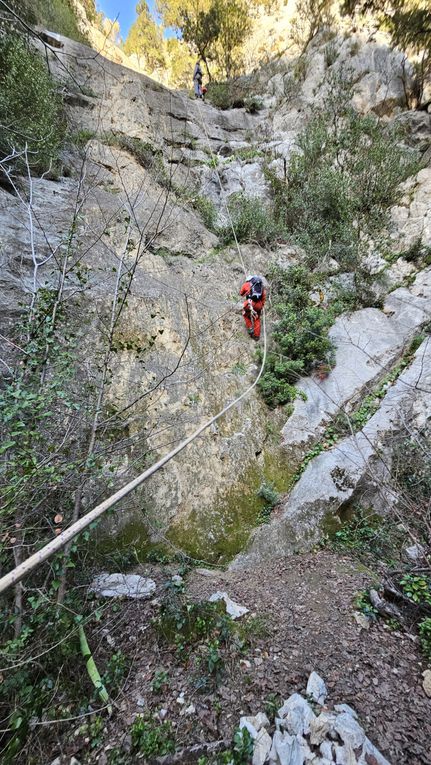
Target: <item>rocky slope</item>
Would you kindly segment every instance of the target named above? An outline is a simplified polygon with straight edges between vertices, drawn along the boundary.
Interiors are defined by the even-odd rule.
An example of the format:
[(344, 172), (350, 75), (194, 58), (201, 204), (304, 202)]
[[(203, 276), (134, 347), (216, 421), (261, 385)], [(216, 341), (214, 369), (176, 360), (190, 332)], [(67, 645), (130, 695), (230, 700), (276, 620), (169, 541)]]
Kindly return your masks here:
[[(426, 154), (430, 144), (430, 114), (407, 111), (406, 99), (412, 78), (399, 53), (391, 51), (384, 42), (363, 32), (349, 38), (315, 39), (300, 78), (291, 59), (280, 60), (278, 72), (263, 86), (264, 109), (255, 116), (240, 108), (223, 112), (166, 89), (146, 77), (112, 63), (79, 44), (63, 39), (63, 47), (50, 56), (52, 70), (63, 82), (68, 118), (76, 143), (85, 148), (64, 153), (64, 174), (59, 180), (34, 179), (35, 246), (41, 260), (52, 248), (64, 246), (79, 184), (82, 194), (77, 245), (84, 254), (90, 280), (78, 308), (86, 313), (85, 347), (90, 356), (97, 345), (98, 318), (114, 288), (114, 269), (129, 232), (128, 260), (138, 253), (138, 242), (147, 242), (137, 264), (132, 294), (118, 330), (119, 349), (109, 394), (112, 406), (126, 406), (138, 396), (145, 396), (125, 425), (130, 446), (115, 464), (127, 470), (154, 459), (246, 388), (257, 372), (256, 361), (238, 311), (237, 292), (244, 274), (236, 248), (222, 248), (197, 211), (201, 197), (212, 199), (220, 220), (226, 219), (225, 200), (236, 191), (264, 198), (268, 192), (261, 152), (272, 152), (271, 168), (281, 174), (300, 130), (326, 91), (319, 83), (326, 71), (348, 62), (355, 73), (354, 105), (360, 110), (405, 123), (407, 140)], [(282, 493), (305, 450), (318, 439), (337, 410), (349, 411), (401, 356), (415, 333), (429, 321), (430, 271), (416, 274), (415, 266), (400, 258), (391, 266), (377, 255), (369, 267), (387, 285), (379, 288), (379, 300), (396, 284), (407, 283), (389, 294), (382, 310), (369, 308), (339, 318), (331, 331), (337, 350), (336, 368), (324, 382), (311, 378), (300, 383), (308, 401), (298, 399), (287, 423), (282, 411), (270, 413), (256, 391), (214, 429), (158, 474), (112, 522), (124, 543), (145, 547), (149, 539), (169, 541), (204, 559), (225, 560), (243, 548), (261, 505), (255, 494), (263, 480), (272, 481)], [(12, 320), (30, 272), (29, 233), (19, 200), (1, 188), (3, 325)], [(391, 234), (395, 249), (405, 251), (421, 236), (423, 246), (431, 246), (430, 219), (431, 175), (428, 167), (406, 183), (404, 200), (393, 210)], [(298, 261), (298, 251), (287, 245), (266, 249), (249, 244), (241, 249), (247, 270), (266, 272), (272, 262), (285, 266)], [(279, 517), (256, 536), (268, 550), (276, 537), (280, 552), (297, 546), (297, 541), (281, 542)], [(294, 516), (290, 503), (298, 501), (302, 508), (302, 486), (309, 501), (306, 472), (285, 506), (282, 518)], [(49, 267), (40, 271), (42, 282), (48, 284), (52, 276)], [(144, 365), (137, 356), (136, 348), (145, 348)], [(260, 557), (260, 548), (255, 540), (252, 555)]]

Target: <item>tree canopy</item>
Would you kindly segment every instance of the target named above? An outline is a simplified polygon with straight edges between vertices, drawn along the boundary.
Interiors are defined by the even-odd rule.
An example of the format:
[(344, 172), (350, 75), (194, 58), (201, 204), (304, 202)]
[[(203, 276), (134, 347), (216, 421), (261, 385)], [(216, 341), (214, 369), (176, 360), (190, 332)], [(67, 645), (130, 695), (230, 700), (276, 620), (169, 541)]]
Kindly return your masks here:
[(160, 28), (155, 22), (150, 12), (146, 0), (140, 0), (136, 8), (137, 14), (137, 18), (131, 27), (125, 42), (124, 49), (125, 53), (129, 55), (135, 53), (139, 58), (144, 58), (147, 69), (151, 71), (166, 66), (163, 36)]

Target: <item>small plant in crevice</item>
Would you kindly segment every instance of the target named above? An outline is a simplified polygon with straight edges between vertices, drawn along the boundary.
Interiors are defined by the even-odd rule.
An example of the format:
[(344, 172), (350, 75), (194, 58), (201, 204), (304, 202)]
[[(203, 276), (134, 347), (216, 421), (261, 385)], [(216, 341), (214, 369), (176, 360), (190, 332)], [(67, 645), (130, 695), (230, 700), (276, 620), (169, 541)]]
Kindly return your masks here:
[(270, 721), (273, 721), (277, 715), (278, 710), (283, 704), (283, 700), (282, 696), (277, 693), (270, 693), (267, 697), (263, 699), (264, 711)]
[(264, 500), (265, 504), (258, 513), (258, 523), (265, 523), (269, 521), (273, 509), (281, 497), (273, 485), (264, 481), (260, 486), (257, 492), (257, 496)]
[(161, 606), (159, 617), (155, 622), (155, 627), (158, 633), (169, 643), (175, 646), (178, 657), (185, 661), (196, 644), (217, 639), (222, 644), (226, 644), (234, 632), (235, 627), (232, 620), (226, 613), (224, 601), (213, 602), (203, 601), (195, 603), (189, 601), (183, 593), (171, 589), (167, 594)]
[(160, 669), (155, 672), (151, 685), (151, 689), (154, 694), (159, 694), (163, 689), (167, 687), (169, 678), (167, 671)]
[(124, 653), (121, 650), (116, 652), (109, 657), (105, 671), (102, 677), (103, 684), (107, 686), (111, 694), (116, 693), (119, 689), (127, 673), (128, 661)]

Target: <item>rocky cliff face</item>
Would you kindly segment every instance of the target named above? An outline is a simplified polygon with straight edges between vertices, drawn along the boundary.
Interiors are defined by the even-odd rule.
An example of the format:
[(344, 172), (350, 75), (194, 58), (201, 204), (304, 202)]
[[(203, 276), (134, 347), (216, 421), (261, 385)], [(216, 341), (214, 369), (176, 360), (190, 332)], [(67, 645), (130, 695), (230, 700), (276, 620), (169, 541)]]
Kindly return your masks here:
[[(253, 116), (240, 109), (223, 112), (165, 89), (148, 78), (110, 62), (82, 45), (63, 39), (63, 48), (49, 59), (54, 72), (63, 82), (69, 126), (81, 149), (65, 152), (61, 179), (33, 179), (34, 242), (40, 259), (66, 242), (80, 193), (76, 246), (82, 254), (88, 282), (75, 307), (82, 317), (82, 345), (91, 367), (98, 346), (102, 315), (112, 295), (119, 258), (135, 267), (132, 292), (117, 331), (118, 349), (109, 392), (110, 407), (123, 408), (140, 398), (125, 424), (125, 449), (113, 459), (120, 478), (152, 462), (250, 385), (257, 372), (257, 362), (238, 309), (238, 289), (244, 274), (236, 248), (220, 248), (217, 237), (203, 224), (201, 197), (212, 199), (220, 220), (226, 219), (225, 200), (236, 191), (265, 198), (268, 192), (261, 152), (272, 150), (271, 168), (281, 174), (300, 130), (326, 91), (320, 84), (326, 70), (347, 60), (355, 72), (354, 103), (359, 110), (404, 123), (409, 141), (426, 151), (430, 144), (430, 115), (408, 112), (405, 96), (412, 82), (400, 55), (364, 33), (348, 39), (316, 40), (300, 78), (291, 60), (281, 60), (278, 71), (263, 88), (264, 110)], [(332, 331), (337, 350), (336, 370), (324, 382), (313, 379), (299, 383), (308, 399), (299, 399), (289, 420), (282, 411), (270, 412), (255, 391), (219, 424), (161, 471), (110, 522), (119, 534), (115, 544), (166, 540), (201, 558), (224, 561), (244, 547), (261, 503), (255, 494), (263, 480), (273, 482), (281, 493), (287, 489), (292, 472), (310, 444), (314, 443), (339, 408), (353, 406), (402, 354), (415, 332), (429, 322), (430, 272), (416, 274), (415, 266), (401, 258), (392, 266), (377, 257), (371, 268), (387, 280), (381, 299), (395, 285), (406, 282), (388, 296), (382, 310), (370, 308), (339, 318)], [(316, 524), (326, 511), (321, 503), (316, 514), (309, 488), (327, 480), (329, 453), (310, 465), (273, 525), (261, 529), (252, 546), (252, 559), (297, 547), (297, 539), (314, 540)], [(31, 271), (30, 232), (19, 200), (1, 188), (3, 325), (14, 320)], [(421, 235), (424, 246), (431, 246), (430, 209), (431, 175), (428, 167), (406, 184), (405, 196), (392, 213), (391, 235), (396, 249), (407, 250)], [(266, 272), (271, 263), (286, 265), (298, 261), (298, 251), (286, 245), (267, 249), (252, 244), (241, 248), (247, 270)], [(297, 512), (313, 517), (311, 534), (296, 533), (290, 522)], [(415, 379), (416, 367), (428, 358), (428, 346), (422, 347), (407, 373)], [(41, 284), (50, 284), (50, 266), (40, 269)], [(406, 405), (415, 407), (416, 398), (401, 399), (399, 417)], [(329, 488), (331, 509), (337, 505)], [(349, 448), (360, 449), (360, 445), (349, 441)]]

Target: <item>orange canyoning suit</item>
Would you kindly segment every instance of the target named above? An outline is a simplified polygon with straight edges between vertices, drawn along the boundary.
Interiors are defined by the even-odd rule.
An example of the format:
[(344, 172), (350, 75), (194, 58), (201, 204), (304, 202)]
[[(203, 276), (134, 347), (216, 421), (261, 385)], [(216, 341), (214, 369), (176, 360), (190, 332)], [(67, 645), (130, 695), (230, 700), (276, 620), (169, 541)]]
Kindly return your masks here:
[(247, 329), (249, 333), (254, 339), (258, 340), (260, 336), (261, 326), (260, 319), (260, 315), (266, 300), (266, 291), (263, 287), (262, 295), (262, 299), (258, 301), (252, 300), (249, 297), (252, 287), (251, 281), (246, 281), (242, 286), (240, 290), (240, 295), (246, 298), (243, 304), (243, 310), (242, 312)]

